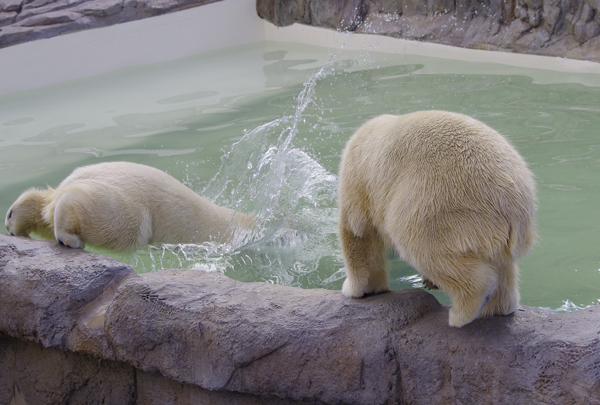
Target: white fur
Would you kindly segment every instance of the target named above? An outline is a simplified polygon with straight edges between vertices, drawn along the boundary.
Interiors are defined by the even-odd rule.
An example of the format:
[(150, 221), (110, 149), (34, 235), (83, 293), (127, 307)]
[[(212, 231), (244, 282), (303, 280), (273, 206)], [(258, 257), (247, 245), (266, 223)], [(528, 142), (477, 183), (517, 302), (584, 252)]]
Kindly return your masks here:
[(384, 243), (392, 245), (403, 258), (422, 274), (425, 286), (446, 290), (452, 302), (449, 319), (449, 325), (460, 327), (480, 316), (506, 315), (515, 311), (519, 302), (517, 259), (528, 251), (536, 239), (534, 218), (535, 186), (531, 173), (518, 153), (501, 135), (481, 122), (464, 115), (439, 111), (423, 111), (400, 116), (384, 115), (371, 120), (358, 129), (345, 148), (340, 169), (339, 204), (340, 212), (339, 231), (347, 276), (342, 291), (346, 296), (355, 297), (387, 291), (389, 286), (384, 253)]
[(24, 192), (8, 210), (5, 223), (12, 235), (27, 236), (32, 233), (42, 237), (53, 238), (72, 248), (83, 248), (85, 244), (117, 251), (131, 251), (143, 245), (158, 243), (201, 243), (211, 240), (222, 242), (230, 241), (236, 228), (251, 228), (254, 222), (252, 217), (214, 204), (198, 195), (171, 176), (152, 167), (126, 162), (112, 162), (87, 166), (78, 168), (55, 189), (40, 190), (30, 189)]

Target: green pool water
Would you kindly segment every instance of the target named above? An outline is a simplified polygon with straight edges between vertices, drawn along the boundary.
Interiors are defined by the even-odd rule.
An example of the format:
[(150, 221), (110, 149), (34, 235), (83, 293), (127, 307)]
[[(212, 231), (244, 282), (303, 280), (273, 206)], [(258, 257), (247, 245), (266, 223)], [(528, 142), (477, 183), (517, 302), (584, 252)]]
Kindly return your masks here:
[[(138, 273), (174, 267), (220, 272), (240, 281), (260, 281), (310, 288), (340, 289), (345, 274), (336, 235), (337, 218), (336, 191), (339, 156), (347, 140), (362, 123), (379, 114), (399, 114), (426, 109), (439, 109), (469, 114), (504, 134), (526, 159), (538, 182), (537, 221), (541, 240), (532, 252), (520, 262), (522, 304), (566, 311), (599, 303), (600, 293), (600, 75), (557, 72), (481, 62), (463, 62), (424, 56), (383, 54), (374, 49), (335, 49), (288, 43), (263, 42), (248, 46), (228, 48), (166, 63), (133, 67), (86, 79), (76, 80), (38, 89), (0, 96), (0, 210), (3, 214), (25, 188), (55, 186), (76, 167), (106, 161), (126, 160), (154, 166), (176, 177), (197, 192), (219, 204), (247, 212), (254, 212), (260, 223), (252, 235), (234, 246), (201, 245), (155, 246), (141, 249), (131, 256), (114, 256), (133, 265)], [(390, 253), (391, 288), (420, 288), (417, 272)], [(450, 302), (443, 293), (434, 292), (443, 303)]]

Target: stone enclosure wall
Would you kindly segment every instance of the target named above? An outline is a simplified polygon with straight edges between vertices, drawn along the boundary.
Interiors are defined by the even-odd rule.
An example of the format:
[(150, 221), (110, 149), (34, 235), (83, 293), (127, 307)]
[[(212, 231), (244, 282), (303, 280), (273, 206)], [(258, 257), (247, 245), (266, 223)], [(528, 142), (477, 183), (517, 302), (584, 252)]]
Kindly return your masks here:
[[(600, 0), (486, 0), (482, 1), (412, 0), (257, 0), (256, 9), (260, 17), (278, 26), (284, 26), (297, 23), (329, 28), (465, 47), (565, 57), (600, 62)], [(153, 16), (213, 2), (217, 0), (0, 0), (0, 47), (81, 30), (104, 26)]]
[(523, 306), (512, 316), (478, 320), (460, 329), (448, 327), (448, 309), (423, 290), (401, 290), (361, 299), (347, 299), (339, 291), (309, 290), (258, 283), (238, 283), (219, 274), (184, 270), (170, 270), (138, 275), (131, 268), (111, 258), (66, 248), (52, 242), (0, 235), (0, 404), (156, 403), (267, 404), (314, 403), (318, 404), (545, 403), (567, 404), (576, 403), (600, 404), (600, 305), (564, 315)]
[(600, 0), (493, 0), (475, 1), (427, 0), (257, 0), (257, 9), (259, 16), (279, 26), (283, 26), (298, 23), (363, 33), (385, 35), (401, 38), (469, 48), (495, 50), (573, 58), (600, 62)]

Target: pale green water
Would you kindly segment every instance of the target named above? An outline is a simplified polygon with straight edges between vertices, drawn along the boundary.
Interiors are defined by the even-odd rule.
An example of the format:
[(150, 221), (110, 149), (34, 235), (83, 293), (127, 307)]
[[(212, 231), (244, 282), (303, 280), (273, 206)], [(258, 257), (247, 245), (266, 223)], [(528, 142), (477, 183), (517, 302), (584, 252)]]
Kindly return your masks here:
[[(568, 309), (599, 303), (600, 291), (600, 76), (563, 73), (404, 55), (385, 55), (373, 51), (335, 50), (294, 44), (262, 43), (248, 47), (224, 49), (169, 63), (126, 69), (96, 77), (0, 97), (0, 212), (4, 213), (20, 193), (29, 186), (55, 186), (76, 167), (103, 161), (127, 160), (161, 168), (220, 205), (255, 213), (262, 223), (251, 238), (233, 246), (171, 246), (143, 248), (132, 257), (119, 257), (143, 272), (171, 266), (222, 272), (241, 281), (264, 281), (295, 286), (340, 289), (343, 279), (342, 262), (336, 236), (336, 177), (341, 149), (355, 130), (370, 117), (385, 113), (399, 114), (424, 109), (442, 109), (470, 114), (506, 135), (525, 158), (538, 179), (538, 221), (541, 240), (533, 252), (520, 262), (522, 303), (526, 305)], [(418, 287), (417, 272), (398, 260), (391, 261), (392, 289)], [(449, 302), (443, 293), (435, 293), (444, 302)]]

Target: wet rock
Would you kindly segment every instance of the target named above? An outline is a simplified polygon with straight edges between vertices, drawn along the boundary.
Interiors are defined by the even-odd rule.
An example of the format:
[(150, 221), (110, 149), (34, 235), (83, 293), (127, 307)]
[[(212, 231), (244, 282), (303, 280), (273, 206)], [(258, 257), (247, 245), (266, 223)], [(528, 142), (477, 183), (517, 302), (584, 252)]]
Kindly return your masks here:
[[(521, 306), (515, 315), (476, 321), (460, 329), (448, 327), (448, 310), (425, 291), (412, 289), (391, 292), (360, 299), (347, 299), (339, 291), (309, 290), (258, 283), (240, 283), (218, 274), (186, 270), (169, 270), (137, 275), (127, 266), (106, 257), (60, 247), (56, 243), (0, 235), (0, 374), (9, 378), (0, 380), (0, 402), (44, 397), (49, 387), (38, 385), (48, 371), (33, 365), (53, 360), (67, 385), (51, 388), (64, 393), (73, 388), (86, 403), (111, 402), (109, 398), (134, 398), (168, 404), (177, 400), (223, 403), (327, 403), (331, 404), (438, 403), (600, 403), (600, 305), (566, 314)], [(79, 373), (98, 386), (97, 398), (82, 386)], [(105, 390), (110, 384), (115, 396)], [(59, 378), (50, 379), (52, 384), (58, 384)]]
[[(289, 25), (295, 22), (311, 25), (363, 33), (386, 35), (405, 39), (425, 41), (469, 48), (499, 50), (582, 59), (600, 62), (600, 2), (584, 0), (519, 0), (480, 2), (457, 2), (442, 0), (424, 2), (416, 0), (393, 1), (385, 0), (292, 0), (285, 2), (273, 0), (257, 0), (257, 11), (259, 16), (279, 26)], [(350, 18), (353, 24), (341, 24)]]

